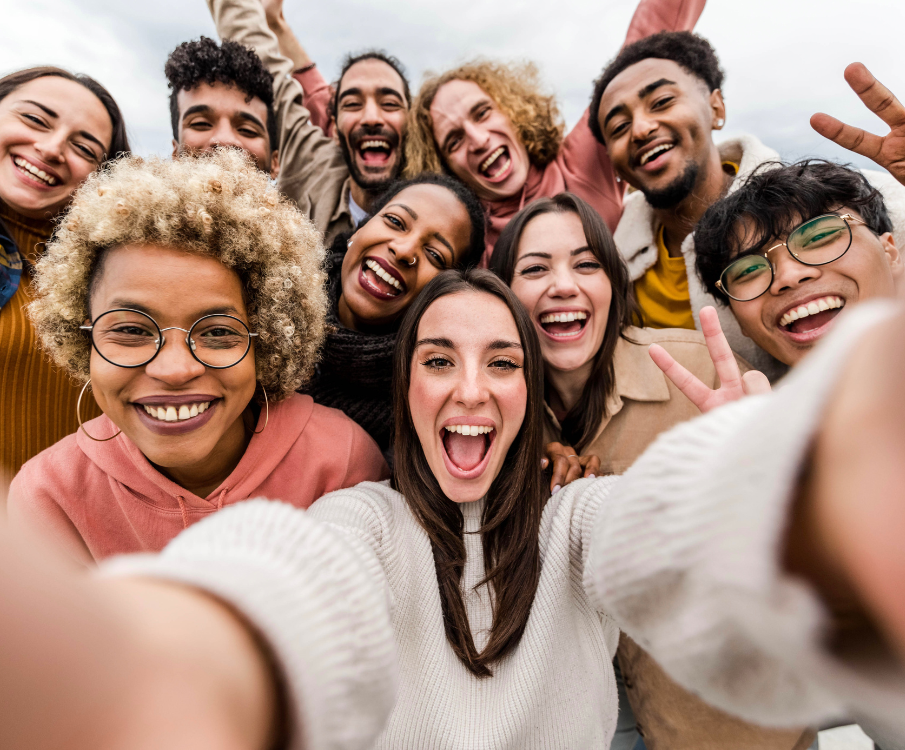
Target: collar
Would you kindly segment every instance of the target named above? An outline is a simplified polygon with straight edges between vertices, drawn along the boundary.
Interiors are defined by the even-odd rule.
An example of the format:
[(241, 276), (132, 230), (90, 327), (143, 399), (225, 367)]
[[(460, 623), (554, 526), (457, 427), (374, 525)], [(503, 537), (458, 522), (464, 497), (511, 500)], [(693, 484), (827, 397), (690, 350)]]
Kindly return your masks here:
[(350, 207), (351, 193), (350, 195), (351, 185), (351, 174), (345, 179), (340, 192), (340, 199), (337, 204), (333, 214), (330, 219), (330, 225), (346, 217), (355, 229), (354, 221)]

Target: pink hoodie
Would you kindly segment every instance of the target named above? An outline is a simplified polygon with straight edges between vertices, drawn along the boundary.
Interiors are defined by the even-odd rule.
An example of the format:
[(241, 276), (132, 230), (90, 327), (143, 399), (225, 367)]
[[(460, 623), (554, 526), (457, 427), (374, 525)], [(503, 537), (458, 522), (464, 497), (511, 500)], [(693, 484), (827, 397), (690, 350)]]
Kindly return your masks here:
[[(179, 486), (159, 472), (124, 434), (108, 442), (93, 442), (80, 431), (61, 440), (26, 463), (12, 482), (8, 500), (9, 521), (48, 535), (71, 556), (88, 563), (117, 554), (160, 550), (183, 529), (225, 506), (256, 497), (274, 498), (305, 509), (326, 493), (365, 481), (385, 479), (390, 473), (376, 444), (365, 431), (340, 411), (315, 404), (309, 396), (296, 394), (271, 407), (267, 427), (253, 438), (236, 468), (219, 488), (203, 499)], [(116, 430), (105, 415), (86, 423), (86, 429), (94, 436), (111, 434)]]

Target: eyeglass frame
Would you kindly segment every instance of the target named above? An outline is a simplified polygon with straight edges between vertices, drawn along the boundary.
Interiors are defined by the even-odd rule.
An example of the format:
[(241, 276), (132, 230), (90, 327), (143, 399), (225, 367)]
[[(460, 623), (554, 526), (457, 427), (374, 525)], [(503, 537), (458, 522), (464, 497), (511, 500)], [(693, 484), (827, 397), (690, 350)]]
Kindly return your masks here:
[[(161, 328), (155, 319), (145, 312), (129, 308), (116, 308), (106, 311), (95, 318), (90, 326), (79, 326), (79, 330), (88, 331), (92, 346), (102, 359), (115, 366), (127, 369), (134, 369), (145, 366), (154, 360), (166, 343), (165, 331), (178, 330), (186, 332), (185, 342), (193, 358), (205, 367), (220, 370), (228, 369), (237, 365), (246, 357), (251, 348), (252, 338), (260, 336), (255, 332), (251, 332), (247, 324), (236, 316), (216, 313), (203, 316), (194, 322), (189, 329), (173, 326)], [(135, 313), (145, 316), (154, 324), (158, 331), (159, 337), (155, 342), (157, 348), (154, 354), (144, 362), (133, 365), (124, 365), (114, 362), (106, 357), (95, 343), (93, 336), (93, 331), (96, 321), (105, 315), (115, 312), (128, 312)], [(240, 358), (232, 364), (224, 366), (217, 366), (208, 364), (201, 360), (196, 353), (194, 341), (191, 337), (192, 330), (202, 321), (214, 317), (220, 318), (225, 317), (236, 321), (246, 328), (249, 337), (247, 349)]]
[[(853, 240), (853, 232), (849, 222), (853, 222), (867, 226), (867, 222), (850, 214), (838, 214), (830, 212), (813, 217), (800, 223), (788, 233), (787, 237), (806, 224), (828, 216), (834, 216), (843, 220), (849, 230), (849, 242), (845, 250), (839, 255), (831, 260), (820, 263), (808, 263), (804, 261), (789, 248), (787, 242), (778, 243), (763, 252), (753, 252), (739, 254), (724, 268), (715, 284), (718, 290), (728, 298), (740, 302), (753, 301), (769, 291), (775, 278), (775, 265), (768, 254), (777, 248), (784, 246), (794, 260), (806, 266), (817, 267), (830, 264), (843, 257), (851, 247)], [(754, 297), (746, 299), (741, 299), (734, 297), (726, 291), (722, 283), (723, 274), (738, 260), (752, 255), (765, 257), (768, 262), (771, 272), (771, 279), (764, 291)]]

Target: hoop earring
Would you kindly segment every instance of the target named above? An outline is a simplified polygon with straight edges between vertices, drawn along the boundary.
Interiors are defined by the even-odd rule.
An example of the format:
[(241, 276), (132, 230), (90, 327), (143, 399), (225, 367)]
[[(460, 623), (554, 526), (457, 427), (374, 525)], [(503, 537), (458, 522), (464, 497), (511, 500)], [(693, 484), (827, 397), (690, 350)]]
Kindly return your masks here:
[(265, 397), (265, 423), (261, 430), (257, 430), (253, 431), (253, 434), (261, 434), (266, 428), (269, 421), (269, 401), (263, 384), (260, 384)]
[(86, 389), (91, 382), (90, 377), (83, 387), (78, 398), (77, 405), (77, 418), (79, 425), (79, 427), (86, 436), (90, 439), (97, 442), (105, 442), (113, 439), (122, 433), (121, 429), (110, 437), (102, 439), (95, 438), (88, 433), (82, 422), (80, 414), (80, 409), (82, 398)]

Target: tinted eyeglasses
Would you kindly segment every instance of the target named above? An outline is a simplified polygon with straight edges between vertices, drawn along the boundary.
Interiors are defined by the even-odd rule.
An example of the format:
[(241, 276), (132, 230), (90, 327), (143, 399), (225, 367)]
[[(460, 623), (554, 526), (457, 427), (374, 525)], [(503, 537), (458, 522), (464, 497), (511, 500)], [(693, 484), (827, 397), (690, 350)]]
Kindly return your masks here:
[(809, 266), (825, 265), (841, 258), (850, 248), (852, 240), (851, 222), (865, 225), (864, 221), (849, 214), (826, 214), (805, 221), (790, 232), (785, 243), (776, 244), (762, 253), (751, 253), (740, 256), (724, 269), (716, 285), (726, 296), (737, 301), (750, 301), (764, 294), (771, 286), (774, 278), (775, 268), (769, 257), (770, 252), (783, 246), (796, 261)]
[(247, 354), (251, 345), (251, 339), (259, 334), (250, 332), (246, 324), (234, 316), (217, 314), (204, 316), (195, 322), (188, 330), (177, 327), (160, 328), (154, 319), (142, 312), (130, 309), (112, 309), (101, 314), (88, 326), (80, 326), (81, 330), (89, 331), (92, 345), (102, 358), (114, 365), (126, 368), (136, 368), (146, 365), (154, 359), (166, 342), (164, 331), (177, 330), (186, 332), (185, 342), (194, 358), (203, 365), (215, 369), (224, 369), (237, 365)]

